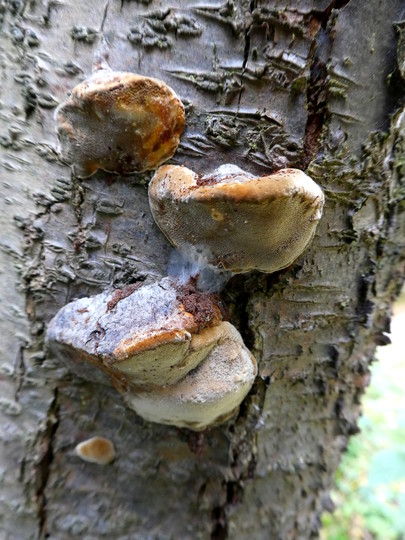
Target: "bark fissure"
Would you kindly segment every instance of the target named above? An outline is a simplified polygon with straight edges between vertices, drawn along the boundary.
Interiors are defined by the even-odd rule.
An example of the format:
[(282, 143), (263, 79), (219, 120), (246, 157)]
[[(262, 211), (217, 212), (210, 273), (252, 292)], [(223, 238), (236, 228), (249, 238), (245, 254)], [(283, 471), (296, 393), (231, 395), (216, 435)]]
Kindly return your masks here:
[(306, 169), (311, 161), (315, 158), (321, 146), (322, 134), (328, 123), (330, 118), (330, 113), (328, 107), (329, 89), (328, 70), (327, 66), (333, 41), (333, 34), (332, 32), (337, 11), (345, 7), (351, 0), (334, 0), (324, 12), (312, 12), (308, 21), (308, 28), (312, 22), (319, 25), (319, 29), (314, 39), (310, 57), (310, 74), (307, 89), (307, 104), (308, 114), (303, 144), (303, 153), (299, 164), (300, 168)]
[(74, 250), (79, 253), (85, 252), (85, 243), (86, 235), (85, 231), (83, 227), (83, 215), (85, 200), (85, 189), (80, 183), (78, 179), (73, 176), (72, 178), (73, 182), (72, 187), (72, 202), (77, 223), (77, 235), (75, 240), (73, 244)]
[(101, 22), (99, 31), (102, 32), (103, 32), (105, 23), (107, 18), (109, 6), (109, 1), (107, 1), (105, 5), (104, 11), (103, 13), (103, 17)]
[(58, 388), (54, 389), (54, 399), (49, 410), (44, 429), (40, 434), (36, 444), (37, 451), (39, 452), (39, 458), (36, 464), (35, 469), (36, 498), (38, 521), (38, 534), (39, 538), (47, 538), (47, 504), (46, 489), (54, 456), (54, 441), (59, 422)]
[[(222, 487), (225, 497), (225, 504), (213, 508), (211, 517), (213, 522), (211, 540), (226, 540), (229, 536), (228, 513), (236, 506), (243, 501), (244, 482), (254, 477), (256, 465), (256, 428), (265, 403), (265, 395), (270, 379), (258, 377), (249, 395), (241, 405), (235, 422), (230, 428), (233, 440), (230, 450), (230, 468), (233, 476), (231, 480), (224, 481)], [(254, 349), (254, 336), (249, 317), (249, 305), (250, 295), (255, 291), (263, 290), (266, 281), (263, 274), (254, 274), (247, 276), (235, 276), (228, 285), (224, 294), (231, 307), (232, 319), (235, 323), (250, 351)]]
[(248, 397), (241, 405), (239, 413), (234, 425), (230, 426), (230, 432), (234, 438), (230, 451), (230, 469), (234, 478), (223, 483), (222, 488), (225, 495), (225, 501), (223, 505), (214, 507), (211, 514), (213, 525), (211, 540), (225, 540), (230, 537), (228, 518), (230, 511), (242, 503), (246, 482), (255, 478), (255, 472), (257, 463), (256, 448), (256, 431), (264, 405), (266, 392), (269, 384), (269, 379), (260, 377), (256, 381)]
[(332, 0), (328, 7), (323, 11), (312, 10), (312, 14), (313, 14), (318, 16), (322, 22), (322, 25), (326, 28), (328, 21), (333, 10), (338, 10), (342, 9), (347, 5), (349, 4), (351, 0)]
[(211, 514), (212, 520), (214, 526), (211, 535), (211, 540), (226, 540), (228, 536), (228, 531), (226, 515), (224, 507), (214, 507)]
[(19, 401), (20, 393), (23, 385), (26, 368), (24, 357), (24, 351), (28, 344), (23, 344), (19, 347), (18, 351), (14, 369), (14, 374), (16, 378), (15, 394), (14, 398), (17, 403)]
[(317, 53), (317, 46), (315, 46), (310, 69), (310, 77), (307, 92), (308, 117), (305, 132), (303, 148), (303, 155), (299, 166), (306, 169), (311, 161), (315, 158), (321, 144), (322, 131), (328, 120), (329, 115), (327, 106), (328, 104), (328, 93), (327, 70), (326, 64), (320, 59)]
[[(247, 64), (249, 59), (250, 49), (250, 33), (253, 23), (249, 21), (249, 24), (245, 27), (244, 32), (244, 45), (243, 58), (241, 72), (241, 85), (238, 97), (237, 112), (239, 112), (243, 91), (243, 82)], [(251, 0), (249, 6), (249, 11), (252, 15), (255, 5), (255, 0)]]

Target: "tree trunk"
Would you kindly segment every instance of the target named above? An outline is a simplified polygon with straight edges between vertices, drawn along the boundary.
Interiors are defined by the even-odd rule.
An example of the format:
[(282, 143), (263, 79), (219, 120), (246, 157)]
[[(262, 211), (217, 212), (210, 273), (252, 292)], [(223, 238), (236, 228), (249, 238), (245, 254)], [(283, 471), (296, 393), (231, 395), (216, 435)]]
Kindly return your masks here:
[[(372, 0), (296, 0), (238, 0), (201, 2), (145, 0), (94, 2), (0, 1), (1, 99), (1, 227), (0, 238), (2, 305), (0, 428), (0, 538), (16, 540), (46, 537), (61, 540), (74, 538), (153, 539), (307, 539), (318, 537), (321, 512), (332, 508), (328, 493), (349, 436), (356, 433), (361, 394), (369, 381), (369, 370), (376, 344), (388, 343), (390, 306), (401, 286), (404, 256), (404, 161), (405, 145), (403, 1)], [(100, 172), (87, 181), (76, 180), (57, 157), (53, 110), (88, 73), (105, 37), (109, 46), (109, 63), (116, 71), (132, 71), (166, 80), (186, 105), (187, 127), (173, 161), (201, 173), (230, 162), (258, 175), (287, 166), (302, 168), (323, 188), (326, 198), (325, 212), (312, 245), (289, 269), (272, 275), (253, 273), (233, 277), (223, 292), (233, 320), (259, 362), (259, 377), (235, 419), (201, 434), (145, 422), (125, 407), (117, 391), (79, 380), (43, 351), (46, 323), (69, 300), (143, 279), (151, 282), (164, 276), (171, 248), (152, 220), (147, 199), (148, 174), (120, 177)], [(72, 451), (77, 443), (96, 434), (112, 439), (118, 454), (113, 464), (103, 467), (80, 461)]]

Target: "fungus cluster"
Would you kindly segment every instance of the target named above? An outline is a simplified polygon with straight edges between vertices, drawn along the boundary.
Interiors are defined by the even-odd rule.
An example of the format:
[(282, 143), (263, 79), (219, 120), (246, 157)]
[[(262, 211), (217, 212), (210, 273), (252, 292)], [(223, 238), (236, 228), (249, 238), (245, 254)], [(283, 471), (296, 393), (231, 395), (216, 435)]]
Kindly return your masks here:
[[(71, 166), (75, 175), (82, 178), (93, 175), (98, 169), (121, 174), (157, 169), (149, 187), (149, 202), (154, 219), (167, 238), (180, 252), (187, 253), (191, 246), (204, 253), (204, 265), (237, 273), (252, 271), (273, 272), (286, 268), (304, 251), (312, 239), (323, 208), (324, 196), (319, 186), (299, 169), (284, 169), (270, 175), (256, 177), (233, 165), (224, 165), (204, 177), (183, 166), (159, 165), (174, 155), (185, 125), (184, 108), (175, 93), (162, 81), (129, 73), (100, 69), (87, 80), (75, 87), (70, 98), (57, 109), (56, 117), (61, 159)], [(232, 415), (251, 388), (257, 372), (256, 362), (235, 327), (223, 320), (220, 300), (214, 295), (198, 291), (192, 283), (183, 286), (170, 277), (157, 283), (135, 287), (121, 294), (106, 291), (96, 296), (77, 300), (63, 307), (49, 324), (46, 341), (57, 355), (82, 377), (104, 383), (112, 382), (130, 408), (149, 421), (201, 430), (226, 420)]]
[(111, 307), (111, 294), (107, 292), (91, 297), (79, 299), (63, 307), (50, 322), (47, 333), (48, 344), (60, 359), (81, 377), (94, 379), (94, 372), (100, 371), (106, 383), (109, 379), (130, 407), (147, 420), (200, 430), (231, 416), (252, 386), (257, 370), (256, 361), (244, 344), (240, 335), (234, 326), (223, 320), (219, 303), (215, 295), (196, 291), (192, 285), (181, 286), (170, 278), (164, 278), (160, 282), (140, 287)]

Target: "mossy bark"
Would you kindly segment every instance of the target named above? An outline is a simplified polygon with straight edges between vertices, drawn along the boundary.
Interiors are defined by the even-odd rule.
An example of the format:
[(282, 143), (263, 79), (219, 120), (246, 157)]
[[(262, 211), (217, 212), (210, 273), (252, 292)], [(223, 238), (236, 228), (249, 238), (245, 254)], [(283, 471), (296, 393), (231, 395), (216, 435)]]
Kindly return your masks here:
[[(60, 3), (17, 0), (0, 3), (1, 115), (1, 230), (0, 235), (2, 332), (0, 370), (0, 536), (6, 539), (56, 538), (175, 539), (306, 539), (318, 537), (321, 511), (332, 508), (328, 493), (348, 437), (356, 432), (361, 395), (369, 381), (369, 367), (377, 344), (387, 343), (391, 304), (402, 283), (405, 248), (404, 179), (405, 131), (402, 0), (390, 0), (389, 10), (381, 0), (297, 0), (293, 7), (288, 0), (204, 2), (146, 0)], [(290, 268), (276, 275), (248, 274), (233, 278), (223, 292), (233, 321), (260, 363), (260, 376), (236, 418), (226, 424), (201, 434), (146, 423), (126, 408), (116, 391), (76, 379), (43, 351), (46, 323), (68, 300), (140, 280), (151, 281), (164, 277), (171, 248), (153, 222), (147, 200), (147, 174), (121, 177), (103, 173), (79, 182), (57, 158), (53, 110), (90, 71), (94, 59), (107, 50), (101, 39), (107, 40), (110, 67), (162, 78), (176, 91), (186, 105), (187, 127), (174, 161), (202, 173), (228, 161), (259, 175), (286, 166), (303, 167), (326, 192), (325, 211), (313, 244)], [(114, 464), (104, 467), (82, 462), (72, 452), (77, 443), (96, 434), (113, 439), (118, 454)]]

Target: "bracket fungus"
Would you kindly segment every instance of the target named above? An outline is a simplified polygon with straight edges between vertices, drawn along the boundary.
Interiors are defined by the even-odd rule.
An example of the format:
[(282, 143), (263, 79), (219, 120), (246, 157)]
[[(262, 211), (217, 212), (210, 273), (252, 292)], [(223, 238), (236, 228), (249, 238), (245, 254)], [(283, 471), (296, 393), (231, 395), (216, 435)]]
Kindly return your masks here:
[(205, 253), (209, 253), (207, 264), (237, 273), (255, 270), (271, 273), (287, 267), (304, 251), (311, 241), (323, 210), (324, 196), (319, 186), (302, 171), (295, 169), (284, 169), (266, 176), (256, 177), (233, 165), (226, 164), (210, 174), (202, 176), (183, 166), (164, 165), (157, 170), (149, 186), (149, 202), (154, 219), (169, 241), (181, 251), (191, 244), (202, 248)]
[(50, 322), (47, 333), (47, 345), (80, 376), (98, 382), (112, 382), (130, 407), (147, 420), (199, 430), (229, 417), (247, 394), (256, 376), (256, 363), (236, 329), (229, 323), (222, 321), (220, 303), (214, 294), (198, 292), (192, 285), (180, 285), (169, 277), (159, 282), (137, 288), (127, 295), (122, 293), (118, 302), (112, 300), (115, 294), (105, 292), (93, 297), (79, 299), (63, 307)]
[(68, 100), (61, 104), (56, 111), (57, 132), (60, 143), (60, 154), (61, 160), (72, 166), (74, 174), (80, 178), (89, 177), (99, 169), (109, 172), (124, 174), (156, 169), (159, 165), (173, 156), (179, 143), (179, 138), (185, 126), (184, 108), (179, 98), (171, 88), (160, 80), (128, 72), (115, 72), (109, 69), (99, 69), (88, 79), (74, 87)]

